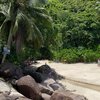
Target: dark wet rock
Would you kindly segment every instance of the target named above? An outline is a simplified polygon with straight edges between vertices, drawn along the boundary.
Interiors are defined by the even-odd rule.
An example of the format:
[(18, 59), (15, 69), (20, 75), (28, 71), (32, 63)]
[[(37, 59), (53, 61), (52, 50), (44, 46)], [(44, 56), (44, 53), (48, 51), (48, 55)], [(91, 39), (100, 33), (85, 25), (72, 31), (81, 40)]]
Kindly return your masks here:
[(51, 72), (53, 70), (50, 68), (51, 67), (46, 64), (44, 65), (43, 65), (36, 69), (38, 70), (35, 71), (42, 73), (43, 74), (47, 74)]
[(8, 78), (13, 79), (11, 78), (17, 79), (21, 78), (23, 75), (22, 69), (18, 66), (15, 65), (11, 63), (6, 62), (6, 63), (1, 64), (0, 67), (0, 77)]
[(43, 77), (41, 73), (36, 72), (36, 68), (34, 67), (25, 67), (23, 70), (24, 75), (28, 75), (32, 76), (35, 80), (36, 82), (41, 83), (43, 79)]
[(46, 63), (45, 65), (43, 65), (39, 67), (38, 67), (36, 71), (40, 73), (44, 76), (44, 80), (48, 78), (53, 78), (55, 80), (61, 78), (59, 79), (63, 78), (63, 77), (57, 74), (54, 69), (50, 68), (50, 65), (49, 67)]
[(21, 93), (28, 98), (32, 99), (33, 100), (42, 100), (42, 98), (40, 90), (38, 85), (35, 81), (31, 76), (27, 75), (28, 76), (25, 76), (21, 78), (17, 81), (17, 86), (20, 93)]
[(29, 72), (31, 69), (32, 72), (36, 72), (37, 68), (34, 66), (25, 66), (27, 67), (23, 67), (23, 73)]

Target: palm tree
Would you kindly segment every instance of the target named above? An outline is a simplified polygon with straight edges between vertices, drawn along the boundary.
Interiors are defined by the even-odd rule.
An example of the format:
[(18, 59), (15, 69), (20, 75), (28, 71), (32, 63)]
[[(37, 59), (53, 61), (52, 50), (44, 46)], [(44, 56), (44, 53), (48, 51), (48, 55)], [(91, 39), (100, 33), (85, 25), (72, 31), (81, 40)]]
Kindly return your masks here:
[[(37, 48), (43, 45), (43, 35), (39, 29), (39, 27), (37, 27), (36, 23), (39, 23), (48, 28), (51, 28), (52, 24), (51, 26), (51, 19), (48, 15), (46, 10), (42, 8), (33, 6), (30, 6), (27, 0), (6, 0), (10, 2), (6, 2), (0, 5), (0, 13), (4, 15), (5, 17), (5, 19), (2, 24), (0, 28), (1, 37), (2, 35), (6, 37), (7, 35), (7, 48), (11, 48), (12, 43), (14, 43), (16, 47), (16, 52), (19, 53), (21, 49), (23, 43), (27, 42), (31, 42), (35, 48)], [(2, 63), (4, 62), (7, 54), (4, 54), (3, 56)]]

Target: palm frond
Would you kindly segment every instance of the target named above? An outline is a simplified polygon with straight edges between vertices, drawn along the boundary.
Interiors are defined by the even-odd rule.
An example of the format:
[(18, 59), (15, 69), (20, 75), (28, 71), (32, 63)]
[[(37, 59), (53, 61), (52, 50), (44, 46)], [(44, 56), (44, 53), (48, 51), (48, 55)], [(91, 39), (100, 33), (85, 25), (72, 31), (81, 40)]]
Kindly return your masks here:
[(30, 28), (30, 26), (28, 17), (20, 11), (17, 13), (17, 14), (15, 23), (13, 29), (13, 34), (15, 38), (16, 48), (16, 52), (19, 53), (19, 51), (20, 51), (23, 44), (23, 42), (24, 40), (22, 39), (27, 39), (24, 37), (27, 37), (28, 33), (29, 32), (30, 32), (29, 26)]
[(4, 16), (9, 17), (10, 17), (9, 12), (11, 5), (11, 3), (8, 3), (4, 4), (0, 4), (0, 14), (1, 12)]
[(34, 23), (32, 26), (32, 31), (29, 35), (27, 39), (27, 41), (28, 41), (32, 42), (35, 48), (37, 48), (41, 47), (42, 44), (43, 46), (43, 38), (42, 34), (38, 28)]
[(23, 13), (22, 12), (18, 12), (16, 19), (17, 19), (19, 24), (20, 23), (27, 25), (29, 28), (31, 26), (31, 22), (29, 18)]
[(13, 34), (13, 36), (15, 36), (17, 31), (18, 31), (18, 22), (17, 18), (14, 24), (12, 32)]
[(6, 18), (0, 27), (0, 34), (4, 34), (5, 33), (7, 29), (6, 30), (7, 26), (7, 22), (11, 20), (8, 18)]
[(38, 40), (40, 43), (41, 46), (43, 43), (43, 38), (42, 34), (36, 25), (34, 23), (34, 29), (36, 34), (38, 38)]
[(41, 24), (47, 28), (52, 28), (52, 18), (46, 14), (47, 12), (45, 10), (34, 8), (31, 9), (31, 8), (28, 9), (30, 16), (32, 16), (35, 20), (36, 22)]
[[(37, 22), (39, 21), (42, 25), (45, 26), (46, 28), (52, 28), (52, 19), (51, 19), (52, 18), (44, 14), (41, 13), (36, 13), (36, 16), (34, 16), (37, 21)], [(36, 17), (37, 16), (37, 17)]]

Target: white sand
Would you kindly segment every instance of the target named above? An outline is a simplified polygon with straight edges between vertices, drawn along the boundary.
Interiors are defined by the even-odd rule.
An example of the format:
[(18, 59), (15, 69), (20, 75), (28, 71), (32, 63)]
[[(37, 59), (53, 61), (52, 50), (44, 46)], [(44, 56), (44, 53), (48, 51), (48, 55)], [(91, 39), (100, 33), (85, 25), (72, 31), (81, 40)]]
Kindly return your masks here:
[(59, 72), (59, 74), (64, 76), (67, 79), (61, 80), (60, 81), (61, 83), (66, 86), (66, 88), (73, 91), (74, 89), (74, 93), (77, 93), (85, 96), (89, 99), (87, 100), (100, 100), (100, 67), (96, 64), (95, 63), (91, 64), (78, 63), (74, 64), (65, 64), (52, 62), (47, 60), (42, 60), (44, 61), (38, 61), (39, 63), (34, 66), (39, 66), (45, 64), (45, 63), (49, 65), (50, 67), (55, 69), (58, 74)]

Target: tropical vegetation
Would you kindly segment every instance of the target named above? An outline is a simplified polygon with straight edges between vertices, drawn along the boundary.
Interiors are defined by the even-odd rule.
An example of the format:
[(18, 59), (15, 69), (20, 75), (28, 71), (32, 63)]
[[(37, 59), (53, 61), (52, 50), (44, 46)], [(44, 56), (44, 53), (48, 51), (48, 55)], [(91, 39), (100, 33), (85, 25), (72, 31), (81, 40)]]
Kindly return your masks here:
[[(0, 14), (3, 15), (4, 19), (1, 25), (0, 29), (1, 37), (5, 39), (7, 47), (7, 48), (11, 49), (11, 45), (12, 47), (13, 45), (16, 50), (17, 55), (20, 51), (22, 47), (23, 42), (25, 44), (23, 45), (28, 44), (28, 46), (33, 46), (34, 49), (38, 48), (43, 45), (43, 33), (42, 35), (40, 27), (43, 26), (45, 30), (49, 29), (48, 30), (52, 27), (51, 22), (51, 20), (49, 16), (48, 15), (46, 10), (42, 8), (35, 7), (35, 5), (31, 5), (29, 4), (30, 2), (29, 0), (25, 1), (27, 0), (18, 1), (20, 0), (12, 0), (8, 2), (4, 2), (4, 3), (0, 5), (1, 9), (0, 7)], [(3, 58), (3, 61), (1, 62), (4, 62), (6, 55), (6, 53)]]
[(54, 45), (52, 49), (54, 53), (54, 57), (59, 60), (65, 62), (71, 62), (69, 63), (76, 62), (93, 62), (98, 61), (96, 60), (100, 58), (100, 20), (100, 4), (99, 0), (49, 0), (49, 3), (45, 5), (45, 7), (48, 11), (50, 15), (51, 15), (53, 19), (54, 33), (56, 34), (55, 43), (55, 48)]
[[(1, 0), (0, 3), (0, 59), (2, 59), (2, 48), (3, 48), (5, 44), (9, 50), (10, 48), (10, 55), (7, 55), (7, 60), (12, 61), (16, 63), (23, 61), (28, 58), (37, 59), (49, 59), (57, 61), (65, 62), (69, 63), (82, 62), (96, 62), (100, 57), (100, 4), (99, 0), (7, 0), (5, 1)], [(3, 55), (3, 59), (5, 59), (6, 55)]]

